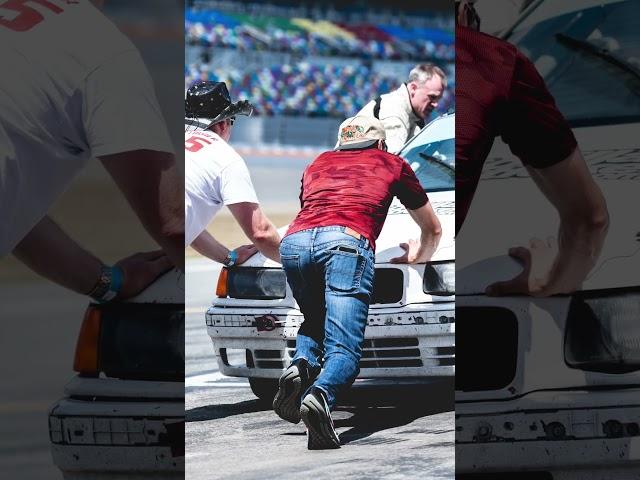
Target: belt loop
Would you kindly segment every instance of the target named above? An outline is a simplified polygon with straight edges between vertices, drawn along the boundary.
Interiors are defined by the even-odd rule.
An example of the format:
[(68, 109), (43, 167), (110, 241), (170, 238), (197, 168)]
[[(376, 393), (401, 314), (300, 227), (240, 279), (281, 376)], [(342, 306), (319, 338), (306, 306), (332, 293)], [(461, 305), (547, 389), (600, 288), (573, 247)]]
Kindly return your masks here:
[(314, 227), (311, 233), (311, 241), (310, 243), (311, 251), (314, 251), (314, 247), (316, 235), (317, 235), (318, 227)]

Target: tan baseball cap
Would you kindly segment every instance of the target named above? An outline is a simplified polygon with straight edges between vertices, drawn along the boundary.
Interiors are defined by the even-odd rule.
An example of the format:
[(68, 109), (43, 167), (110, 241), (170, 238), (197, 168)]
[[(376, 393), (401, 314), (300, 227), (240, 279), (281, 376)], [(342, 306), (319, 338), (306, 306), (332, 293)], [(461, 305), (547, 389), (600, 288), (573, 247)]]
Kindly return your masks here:
[(386, 139), (384, 127), (380, 121), (374, 117), (360, 116), (347, 118), (340, 126), (338, 136), (338, 145), (336, 150), (359, 149), (365, 148), (372, 145), (378, 141)]

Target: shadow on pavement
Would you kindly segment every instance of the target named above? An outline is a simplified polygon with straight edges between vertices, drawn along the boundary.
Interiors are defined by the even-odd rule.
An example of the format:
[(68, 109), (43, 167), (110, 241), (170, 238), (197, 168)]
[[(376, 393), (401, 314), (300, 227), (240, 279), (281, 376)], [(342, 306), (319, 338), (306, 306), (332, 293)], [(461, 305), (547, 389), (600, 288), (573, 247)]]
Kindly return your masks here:
[[(384, 387), (377, 387), (353, 389), (339, 405), (334, 415), (334, 422), (336, 427), (352, 427), (340, 435), (341, 444), (345, 444), (368, 437), (376, 432), (409, 424), (419, 418), (454, 410), (454, 395), (453, 382), (444, 381), (436, 385), (413, 385)], [(445, 433), (454, 429), (453, 422), (450, 430), (436, 431), (423, 431), (417, 433)], [(353, 413), (349, 418), (343, 418), (346, 412)]]
[[(453, 382), (446, 380), (434, 384), (418, 385), (397, 385), (387, 386), (371, 385), (354, 387), (344, 394), (334, 414), (335, 427), (352, 427), (340, 435), (343, 444), (367, 437), (375, 432), (408, 424), (419, 418), (454, 410), (454, 393)], [(271, 410), (271, 403), (255, 399), (230, 404), (210, 405), (195, 408), (185, 411), (185, 422), (195, 422), (219, 419), (245, 414)]]
[(271, 408), (270, 404), (257, 400), (249, 400), (231, 404), (212, 405), (194, 408), (190, 410), (185, 410), (185, 418), (186, 422), (194, 422), (220, 419), (232, 416), (270, 410)]

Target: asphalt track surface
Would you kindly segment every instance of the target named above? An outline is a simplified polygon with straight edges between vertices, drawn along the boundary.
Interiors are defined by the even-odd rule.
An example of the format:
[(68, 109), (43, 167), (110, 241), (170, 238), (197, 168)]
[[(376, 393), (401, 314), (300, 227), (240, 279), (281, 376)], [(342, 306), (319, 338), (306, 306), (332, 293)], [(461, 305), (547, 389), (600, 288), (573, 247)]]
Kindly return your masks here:
[(353, 388), (351, 397), (339, 405), (334, 417), (343, 448), (329, 451), (307, 451), (304, 424), (293, 425), (282, 420), (252, 394), (246, 379), (227, 377), (220, 374), (204, 321), (204, 312), (212, 300), (218, 270), (213, 262), (194, 258), (187, 263), (186, 286), (187, 290), (185, 410), (186, 414), (186, 479), (297, 479), (301, 478), (328, 479), (342, 478), (349, 479), (381, 478), (388, 479), (454, 479), (454, 427), (453, 384), (446, 381), (432, 384), (381, 386), (359, 385)]
[(44, 281), (26, 284), (4, 285), (0, 289), (0, 399), (0, 478), (23, 480), (57, 479), (63, 477), (52, 462), (48, 429), (48, 411), (50, 406), (63, 396), (63, 387), (72, 376), (72, 365), (76, 339), (87, 303), (85, 298)]

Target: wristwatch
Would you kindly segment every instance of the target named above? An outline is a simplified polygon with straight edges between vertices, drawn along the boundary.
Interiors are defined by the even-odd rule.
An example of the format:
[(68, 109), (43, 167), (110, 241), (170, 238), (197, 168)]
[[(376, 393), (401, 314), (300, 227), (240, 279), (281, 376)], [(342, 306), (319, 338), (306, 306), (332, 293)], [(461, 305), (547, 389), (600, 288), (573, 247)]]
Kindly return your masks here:
[(99, 303), (109, 302), (115, 298), (121, 289), (123, 280), (123, 272), (119, 267), (115, 266), (112, 267), (103, 265), (101, 269), (100, 275), (96, 284), (88, 294), (92, 298)]
[(223, 262), (223, 264), (227, 267), (233, 267), (236, 263), (238, 258), (238, 254), (235, 250), (231, 250), (227, 255), (227, 256)]

